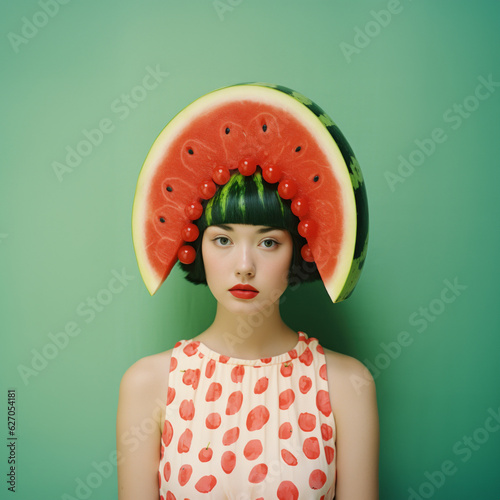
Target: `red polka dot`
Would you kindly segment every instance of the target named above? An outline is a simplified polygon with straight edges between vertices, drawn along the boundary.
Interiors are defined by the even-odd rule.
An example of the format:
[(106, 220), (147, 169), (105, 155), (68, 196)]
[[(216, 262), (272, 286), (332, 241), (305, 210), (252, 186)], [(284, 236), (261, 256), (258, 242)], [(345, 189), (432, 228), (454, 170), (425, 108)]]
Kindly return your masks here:
[(269, 412), (267, 408), (263, 405), (259, 405), (252, 409), (249, 413), (247, 417), (246, 424), (248, 430), (252, 431), (261, 429), (267, 422), (269, 419)]
[(311, 472), (311, 473), (309, 477), (309, 486), (313, 489), (321, 489), (325, 483), (327, 479), (327, 476), (322, 470), (316, 469)]
[(165, 420), (164, 425), (163, 434), (162, 436), (166, 447), (169, 445), (172, 439), (173, 435), (173, 429), (172, 425), (169, 420)]
[(181, 486), (184, 486), (189, 480), (192, 474), (192, 469), (191, 465), (185, 464), (180, 467), (178, 477), (178, 481)]
[(228, 362), (230, 358), (229, 356), (221, 355), (219, 357), (219, 361), (224, 364)]
[(168, 491), (166, 496), (166, 500), (176, 500), (176, 498), (172, 492)]
[(243, 395), (242, 391), (236, 391), (232, 393), (231, 393), (228, 399), (227, 405), (226, 408), (226, 415), (232, 415), (236, 413), (240, 410), (242, 403), (243, 399)]
[(288, 356), (289, 354), (290, 358), (295, 359), (297, 358), (297, 353), (296, 349), (291, 349), (293, 350), (288, 351)]
[(304, 341), (308, 346), (311, 342), (318, 340), (316, 338), (312, 337), (308, 338), (305, 338)]
[(263, 358), (259, 359), (264, 363), (267, 364), (271, 362), (272, 360), (272, 358), (270, 357), (268, 358)]
[(229, 445), (237, 441), (239, 434), (240, 431), (238, 426), (237, 426), (230, 429), (224, 433), (222, 441), (225, 446)]
[(172, 356), (171, 355), (169, 370), (169, 372), (172, 372), (177, 366), (177, 361), (176, 357)]
[(294, 401), (295, 397), (294, 391), (291, 389), (286, 389), (279, 394), (279, 408), (283, 410), (288, 409)]
[(292, 433), (292, 427), (290, 423), (291, 422), (286, 422), (282, 424), (281, 423), (279, 430), (279, 438), (283, 439), (287, 439), (291, 437)]
[(243, 365), (235, 365), (231, 372), (231, 378), (234, 383), (237, 383), (242, 382), (245, 371), (245, 369)]
[(193, 400), (183, 400), (180, 405), (179, 408), (179, 413), (182, 419), (187, 420), (192, 420), (194, 417), (195, 410)]
[(221, 417), (219, 413), (215, 412), (213, 412), (208, 415), (205, 422), (208, 429), (215, 429), (219, 427), (221, 423)]
[(315, 428), (316, 424), (316, 416), (312, 414), (305, 412), (299, 415), (298, 423), (300, 428), (304, 431), (306, 432), (310, 432), (311, 431)]
[(211, 359), (210, 359), (207, 364), (205, 371), (205, 374), (206, 378), (211, 378), (215, 370), (216, 365), (215, 360)]
[(248, 480), (250, 483), (254, 483), (254, 484), (262, 482), (266, 477), (268, 470), (268, 468), (266, 464), (261, 463), (253, 467), (249, 474)]
[(165, 480), (166, 481), (168, 482), (170, 478), (171, 474), (171, 466), (170, 462), (167, 461), (164, 466), (163, 473)]
[(221, 466), (224, 472), (228, 474), (232, 472), (235, 467), (236, 463), (236, 456), (234, 452), (230, 451), (225, 451), (227, 452), (224, 452), (221, 458)]
[(299, 389), (301, 393), (305, 394), (310, 390), (312, 386), (312, 382), (310, 378), (309, 377), (304, 375), (300, 377), (299, 382)]
[(174, 348), (175, 348), (179, 347), (182, 343), (182, 341), (177, 341), (174, 346)]
[(191, 369), (187, 369), (184, 373), (182, 379), (183, 383), (187, 385), (192, 385), (193, 389), (197, 389), (199, 381), (200, 377), (200, 370), (198, 369), (193, 370)]
[(186, 429), (181, 435), (179, 438), (177, 450), (178, 450), (178, 453), (186, 453), (188, 452), (190, 448), (193, 435), (191, 430), (190, 429)]
[(296, 458), (292, 453), (285, 449), (281, 449), (281, 456), (285, 463), (286, 463), (291, 466), (295, 466), (298, 463)]
[(314, 459), (318, 458), (320, 453), (319, 442), (317, 438), (315, 437), (312, 437), (305, 439), (303, 445), (303, 451), (306, 457), (310, 459)]
[(256, 383), (254, 389), (254, 393), (256, 394), (260, 394), (264, 392), (268, 387), (268, 378), (266, 377), (261, 377)]
[(322, 412), (324, 415), (328, 417), (331, 413), (331, 409), (328, 392), (324, 390), (319, 390), (317, 393), (316, 399), (316, 403), (318, 410)]
[(299, 360), (307, 366), (311, 365), (311, 364), (313, 360), (313, 355), (308, 346), (304, 351), (299, 357)]
[(293, 369), (293, 363), (290, 361), (289, 361), (281, 364), (280, 372), (283, 377), (289, 377), (292, 375)]
[(189, 342), (183, 349), (183, 351), (188, 357), (192, 356), (197, 352), (200, 342), (198, 341), (191, 341), (193, 342)]
[(208, 475), (201, 477), (195, 485), (195, 488), (198, 492), (203, 493), (207, 493), (211, 491), (215, 486), (217, 483), (217, 479), (212, 475)]
[(172, 404), (170, 403), (174, 400), (176, 392), (174, 388), (172, 387), (168, 387), (167, 400), (167, 405)]
[(298, 490), (294, 483), (290, 481), (282, 481), (279, 486), (277, 492), (277, 496), (278, 500), (297, 500), (299, 496)]
[(321, 426), (321, 431), (323, 440), (327, 441), (331, 439), (333, 435), (333, 431), (332, 427), (328, 425), (323, 423)]
[(216, 382), (212, 382), (209, 387), (207, 391), (206, 398), (205, 396), (206, 401), (216, 401), (220, 396), (222, 392), (222, 386), (221, 384)]
[(319, 343), (316, 347), (317, 352), (321, 353), (319, 354), (324, 354), (324, 350), (322, 346)]
[(243, 453), (245, 457), (249, 460), (254, 460), (260, 456), (263, 450), (262, 442), (258, 439), (253, 439), (255, 440), (250, 440), (245, 446)]
[(327, 380), (327, 369), (326, 364), (324, 364), (320, 367), (319, 374), (322, 379)]
[(335, 453), (335, 449), (329, 446), (325, 446), (325, 454), (328, 465), (329, 464), (333, 461)]
[(213, 449), (208, 446), (201, 449), (198, 455), (199, 460), (202, 462), (206, 462), (210, 461), (213, 455)]

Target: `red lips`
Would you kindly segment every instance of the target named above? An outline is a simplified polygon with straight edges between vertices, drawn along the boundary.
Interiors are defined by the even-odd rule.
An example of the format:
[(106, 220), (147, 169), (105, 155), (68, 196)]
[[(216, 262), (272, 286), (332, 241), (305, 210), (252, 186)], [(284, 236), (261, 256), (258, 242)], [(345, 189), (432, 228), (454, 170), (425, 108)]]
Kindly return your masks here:
[(246, 284), (237, 284), (230, 289), (230, 291), (237, 290), (241, 290), (258, 292), (259, 291), (250, 285)]

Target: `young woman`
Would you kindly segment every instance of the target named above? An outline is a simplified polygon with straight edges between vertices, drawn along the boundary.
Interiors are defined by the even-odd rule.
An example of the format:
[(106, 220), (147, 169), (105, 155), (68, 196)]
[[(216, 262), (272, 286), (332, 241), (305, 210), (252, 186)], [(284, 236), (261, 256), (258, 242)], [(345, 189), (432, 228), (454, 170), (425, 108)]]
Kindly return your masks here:
[(214, 197), (204, 203), (203, 215), (196, 222), (200, 235), (195, 242), (196, 260), (191, 264), (181, 264), (190, 282), (207, 284), (217, 302), (215, 319), (206, 330), (191, 338), (180, 340), (168, 351), (141, 359), (128, 369), (121, 382), (117, 420), (117, 439), (119, 500), (214, 499), (296, 499), (377, 500), (379, 439), (377, 408), (374, 381), (365, 367), (355, 359), (323, 348), (316, 338), (290, 328), (280, 316), (279, 299), (289, 284), (320, 279), (315, 265), (302, 260), (300, 250), (305, 241), (297, 231), (298, 218), (291, 212), (289, 201), (280, 199), (275, 185), (266, 183), (258, 169), (251, 177), (233, 171), (229, 182), (219, 187)]

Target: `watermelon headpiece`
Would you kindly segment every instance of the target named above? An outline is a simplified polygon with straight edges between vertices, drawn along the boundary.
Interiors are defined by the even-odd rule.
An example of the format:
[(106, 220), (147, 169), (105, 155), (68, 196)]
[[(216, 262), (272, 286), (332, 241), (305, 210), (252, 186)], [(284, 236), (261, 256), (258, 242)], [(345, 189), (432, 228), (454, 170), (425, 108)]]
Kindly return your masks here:
[(201, 217), (203, 210), (201, 202), (214, 197), (218, 185), (226, 185), (235, 169), (245, 176), (252, 175), (259, 166), (265, 181), (276, 184), (280, 198), (291, 200), (291, 210), (300, 220), (297, 231), (308, 241), (301, 251), (302, 258), (315, 264), (333, 302), (344, 300), (351, 294), (359, 278), (366, 254), (368, 235), (368, 210), (364, 181), (356, 158), (344, 136), (328, 115), (308, 98), (286, 87), (262, 83), (251, 83), (231, 86), (216, 90), (194, 101), (171, 120), (157, 138), (150, 150), (139, 176), (133, 207), (132, 227), (134, 246), (141, 275), (151, 295), (155, 293), (167, 277), (177, 260), (187, 264), (194, 261), (196, 253), (191, 243), (199, 237), (198, 227), (192, 222)]

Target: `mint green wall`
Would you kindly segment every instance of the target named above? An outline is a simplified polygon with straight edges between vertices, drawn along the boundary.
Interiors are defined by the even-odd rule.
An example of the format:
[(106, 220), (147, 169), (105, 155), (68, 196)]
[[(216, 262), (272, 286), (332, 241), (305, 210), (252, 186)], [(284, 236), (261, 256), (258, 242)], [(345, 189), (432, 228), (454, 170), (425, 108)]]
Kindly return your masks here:
[[(131, 240), (131, 210), (137, 174), (153, 140), (169, 119), (194, 99), (218, 87), (245, 81), (268, 81), (290, 86), (313, 99), (333, 117), (354, 147), (366, 180), (371, 214), (370, 246), (364, 274), (353, 296), (345, 303), (332, 305), (320, 283), (287, 294), (282, 310), (290, 325), (319, 338), (325, 346), (355, 356), (371, 366), (377, 381), (381, 424), (381, 499), (498, 499), (500, 494), (500, 391), (498, 292), (498, 226), (500, 67), (498, 60), (500, 3), (493, 1), (292, 1), (236, 0), (115, 2), (42, 0), (4, 3), (0, 12), (2, 77), (0, 268), (2, 339), (0, 412), (6, 437), (7, 388), (17, 389), (17, 498), (62, 499), (78, 498), (107, 499), (116, 498), (116, 468), (111, 465), (115, 443), (115, 420), (119, 382), (124, 371), (140, 357), (171, 348), (177, 339), (194, 336), (209, 324), (215, 307), (207, 291), (184, 281), (178, 268), (153, 299), (146, 291), (137, 268)], [(85, 132), (100, 126), (103, 131), (83, 159), (69, 171), (53, 170), (85, 137)], [(158, 85), (127, 105), (121, 100), (154, 69)], [(87, 302), (96, 298), (105, 303), (97, 312)], [(4, 479), (8, 449), (4, 447), (1, 472)], [(0, 497), (8, 486), (2, 481)]]

